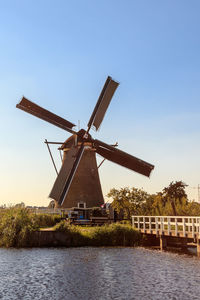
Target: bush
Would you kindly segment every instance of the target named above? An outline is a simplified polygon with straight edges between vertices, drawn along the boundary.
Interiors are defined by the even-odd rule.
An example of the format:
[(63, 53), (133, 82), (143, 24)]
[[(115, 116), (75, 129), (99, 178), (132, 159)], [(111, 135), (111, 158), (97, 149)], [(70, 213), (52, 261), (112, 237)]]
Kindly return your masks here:
[(102, 217), (102, 212), (101, 208), (97, 207), (93, 207), (91, 211), (92, 216), (95, 217)]
[(31, 232), (38, 229), (38, 226), (34, 219), (32, 214), (25, 208), (20, 207), (18, 208), (12, 208), (6, 209), (6, 210), (0, 217), (0, 246), (11, 247), (21, 247), (26, 246), (29, 244), (29, 240), (30, 234)]
[(84, 228), (71, 225), (68, 225), (64, 220), (54, 227), (55, 230), (65, 232), (70, 236), (71, 242), (71, 246), (133, 246), (138, 245), (141, 239), (141, 236), (139, 232), (133, 229), (131, 225), (125, 225), (117, 223), (116, 224), (106, 225), (99, 227), (88, 227)]
[(133, 246), (139, 243), (140, 238), (140, 234), (131, 227), (133, 226), (128, 225), (124, 225), (117, 223), (116, 224), (106, 225), (105, 225), (101, 227), (94, 227), (89, 234), (90, 239), (91, 241), (91, 245), (98, 246)]
[(60, 215), (56, 215), (40, 214), (36, 214), (34, 215), (33, 216), (33, 217), (35, 221), (40, 228), (45, 227), (51, 227), (53, 226), (61, 221), (61, 217)]
[(55, 231), (64, 232), (67, 234), (70, 239), (70, 245), (75, 247), (80, 246), (86, 246), (88, 245), (88, 241), (87, 237), (83, 235), (81, 230), (79, 227), (72, 225), (68, 225), (65, 220), (62, 221), (53, 227)]

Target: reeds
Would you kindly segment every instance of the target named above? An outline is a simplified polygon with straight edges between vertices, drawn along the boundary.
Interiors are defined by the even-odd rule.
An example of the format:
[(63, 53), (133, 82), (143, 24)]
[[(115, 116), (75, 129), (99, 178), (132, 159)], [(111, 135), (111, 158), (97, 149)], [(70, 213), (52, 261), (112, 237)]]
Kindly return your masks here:
[(30, 243), (30, 237), (31, 232), (39, 230), (42, 227), (46, 227), (53, 226), (60, 221), (60, 216), (43, 215), (45, 214), (39, 215), (30, 212), (27, 208), (21, 208), (11, 207), (2, 211), (1, 210), (0, 219), (0, 247), (27, 247)]
[[(54, 230), (60, 232), (64, 232), (69, 242), (69, 246), (75, 247), (82, 246), (134, 246), (140, 244), (141, 240), (141, 236), (139, 232), (133, 229), (130, 224), (123, 224), (115, 223), (115, 224), (92, 227), (85, 227), (69, 225), (64, 221), (57, 223), (61, 217), (42, 214), (38, 215), (31, 213), (27, 208), (16, 208), (12, 207), (4, 210), (0, 215), (0, 247), (28, 247), (32, 245), (32, 241), (31, 240), (33, 231), (39, 231), (41, 227), (52, 227), (54, 224)], [(54, 245), (54, 241), (52, 241), (52, 245)]]

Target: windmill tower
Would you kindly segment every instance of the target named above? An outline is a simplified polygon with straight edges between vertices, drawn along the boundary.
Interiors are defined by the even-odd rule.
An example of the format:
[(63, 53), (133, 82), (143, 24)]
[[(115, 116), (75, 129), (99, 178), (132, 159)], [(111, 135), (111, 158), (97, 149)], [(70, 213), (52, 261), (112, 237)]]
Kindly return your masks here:
[(99, 206), (104, 203), (99, 177), (96, 159), (96, 152), (104, 158), (143, 175), (149, 176), (154, 167), (154, 166), (146, 162), (101, 141), (96, 139), (93, 139), (89, 133), (92, 126), (98, 131), (115, 91), (119, 84), (110, 77), (108, 77), (105, 83), (89, 121), (87, 130), (82, 129), (77, 132), (72, 129), (75, 125), (72, 123), (54, 114), (30, 101), (24, 97), (16, 107), (21, 109), (33, 115), (65, 130), (73, 134), (63, 144), (61, 148), (64, 152), (62, 165), (49, 196), (56, 201), (56, 206), (59, 206), (67, 208), (76, 207), (81, 204), (85, 207), (92, 207)]
[[(69, 190), (64, 199), (62, 206), (68, 208), (81, 206), (84, 207), (97, 207), (101, 206), (104, 202), (98, 171), (96, 159), (95, 149), (92, 147), (92, 143), (84, 142), (84, 151), (81, 158), (80, 162), (75, 173)], [(70, 162), (72, 163), (75, 156), (75, 152), (79, 150), (82, 143), (76, 135), (72, 135), (61, 147), (63, 151), (63, 161), (61, 169), (49, 196), (55, 200), (59, 199), (65, 183), (66, 173), (68, 173), (68, 168), (71, 168)], [(56, 201), (56, 206), (58, 206), (58, 201)]]

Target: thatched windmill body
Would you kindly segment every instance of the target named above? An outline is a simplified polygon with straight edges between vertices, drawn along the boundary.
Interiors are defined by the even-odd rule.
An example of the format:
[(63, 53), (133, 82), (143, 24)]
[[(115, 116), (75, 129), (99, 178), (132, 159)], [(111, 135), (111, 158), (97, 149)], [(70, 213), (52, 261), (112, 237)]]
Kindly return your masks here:
[(103, 88), (89, 121), (87, 130), (82, 129), (77, 132), (73, 130), (74, 124), (54, 114), (23, 97), (17, 107), (33, 115), (65, 130), (73, 134), (65, 141), (61, 147), (63, 151), (63, 160), (62, 165), (49, 196), (56, 201), (56, 206), (59, 206), (67, 208), (76, 207), (81, 203), (86, 207), (90, 207), (99, 206), (104, 203), (96, 160), (96, 153), (100, 155), (104, 158), (148, 177), (155, 166), (122, 151), (97, 139), (93, 139), (89, 133), (91, 127), (95, 127), (96, 130), (98, 130), (115, 91), (119, 84), (110, 77), (108, 77)]

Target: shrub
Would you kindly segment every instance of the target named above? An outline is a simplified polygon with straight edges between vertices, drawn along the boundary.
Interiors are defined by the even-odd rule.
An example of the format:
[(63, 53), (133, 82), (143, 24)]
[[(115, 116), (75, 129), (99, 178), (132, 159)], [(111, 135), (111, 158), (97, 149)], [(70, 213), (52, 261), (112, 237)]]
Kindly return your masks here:
[(101, 227), (94, 227), (89, 234), (91, 242), (91, 245), (98, 246), (133, 246), (139, 243), (140, 238), (140, 234), (131, 227), (133, 226), (128, 225), (124, 225), (117, 223), (116, 224), (106, 225), (105, 225)]
[(61, 221), (61, 217), (60, 215), (56, 215), (40, 214), (37, 214), (33, 215), (33, 217), (35, 221), (40, 228), (45, 227), (51, 227), (55, 225), (56, 224)]
[(22, 247), (28, 245), (29, 241), (30, 233), (33, 231), (38, 229), (38, 226), (34, 219), (32, 214), (25, 208), (20, 207), (18, 208), (14, 208), (10, 207), (12, 208), (6, 209), (6, 210), (2, 215), (1, 213), (0, 224), (0, 246), (11, 247)]
[(79, 227), (72, 225), (68, 225), (65, 220), (61, 221), (61, 222), (54, 226), (54, 230), (56, 231), (65, 232), (68, 236), (70, 239), (70, 245), (73, 246), (86, 246), (88, 245), (88, 241), (87, 237), (83, 235), (81, 230)]
[(91, 211), (92, 216), (95, 217), (102, 217), (102, 212), (101, 208), (97, 207), (93, 207)]
[(125, 225), (117, 223), (116, 224), (106, 225), (99, 227), (86, 227), (86, 228), (69, 225), (64, 221), (62, 221), (54, 227), (55, 230), (64, 232), (70, 236), (71, 242), (71, 246), (133, 246), (138, 245), (141, 239), (141, 236), (139, 232), (133, 229), (131, 225)]

